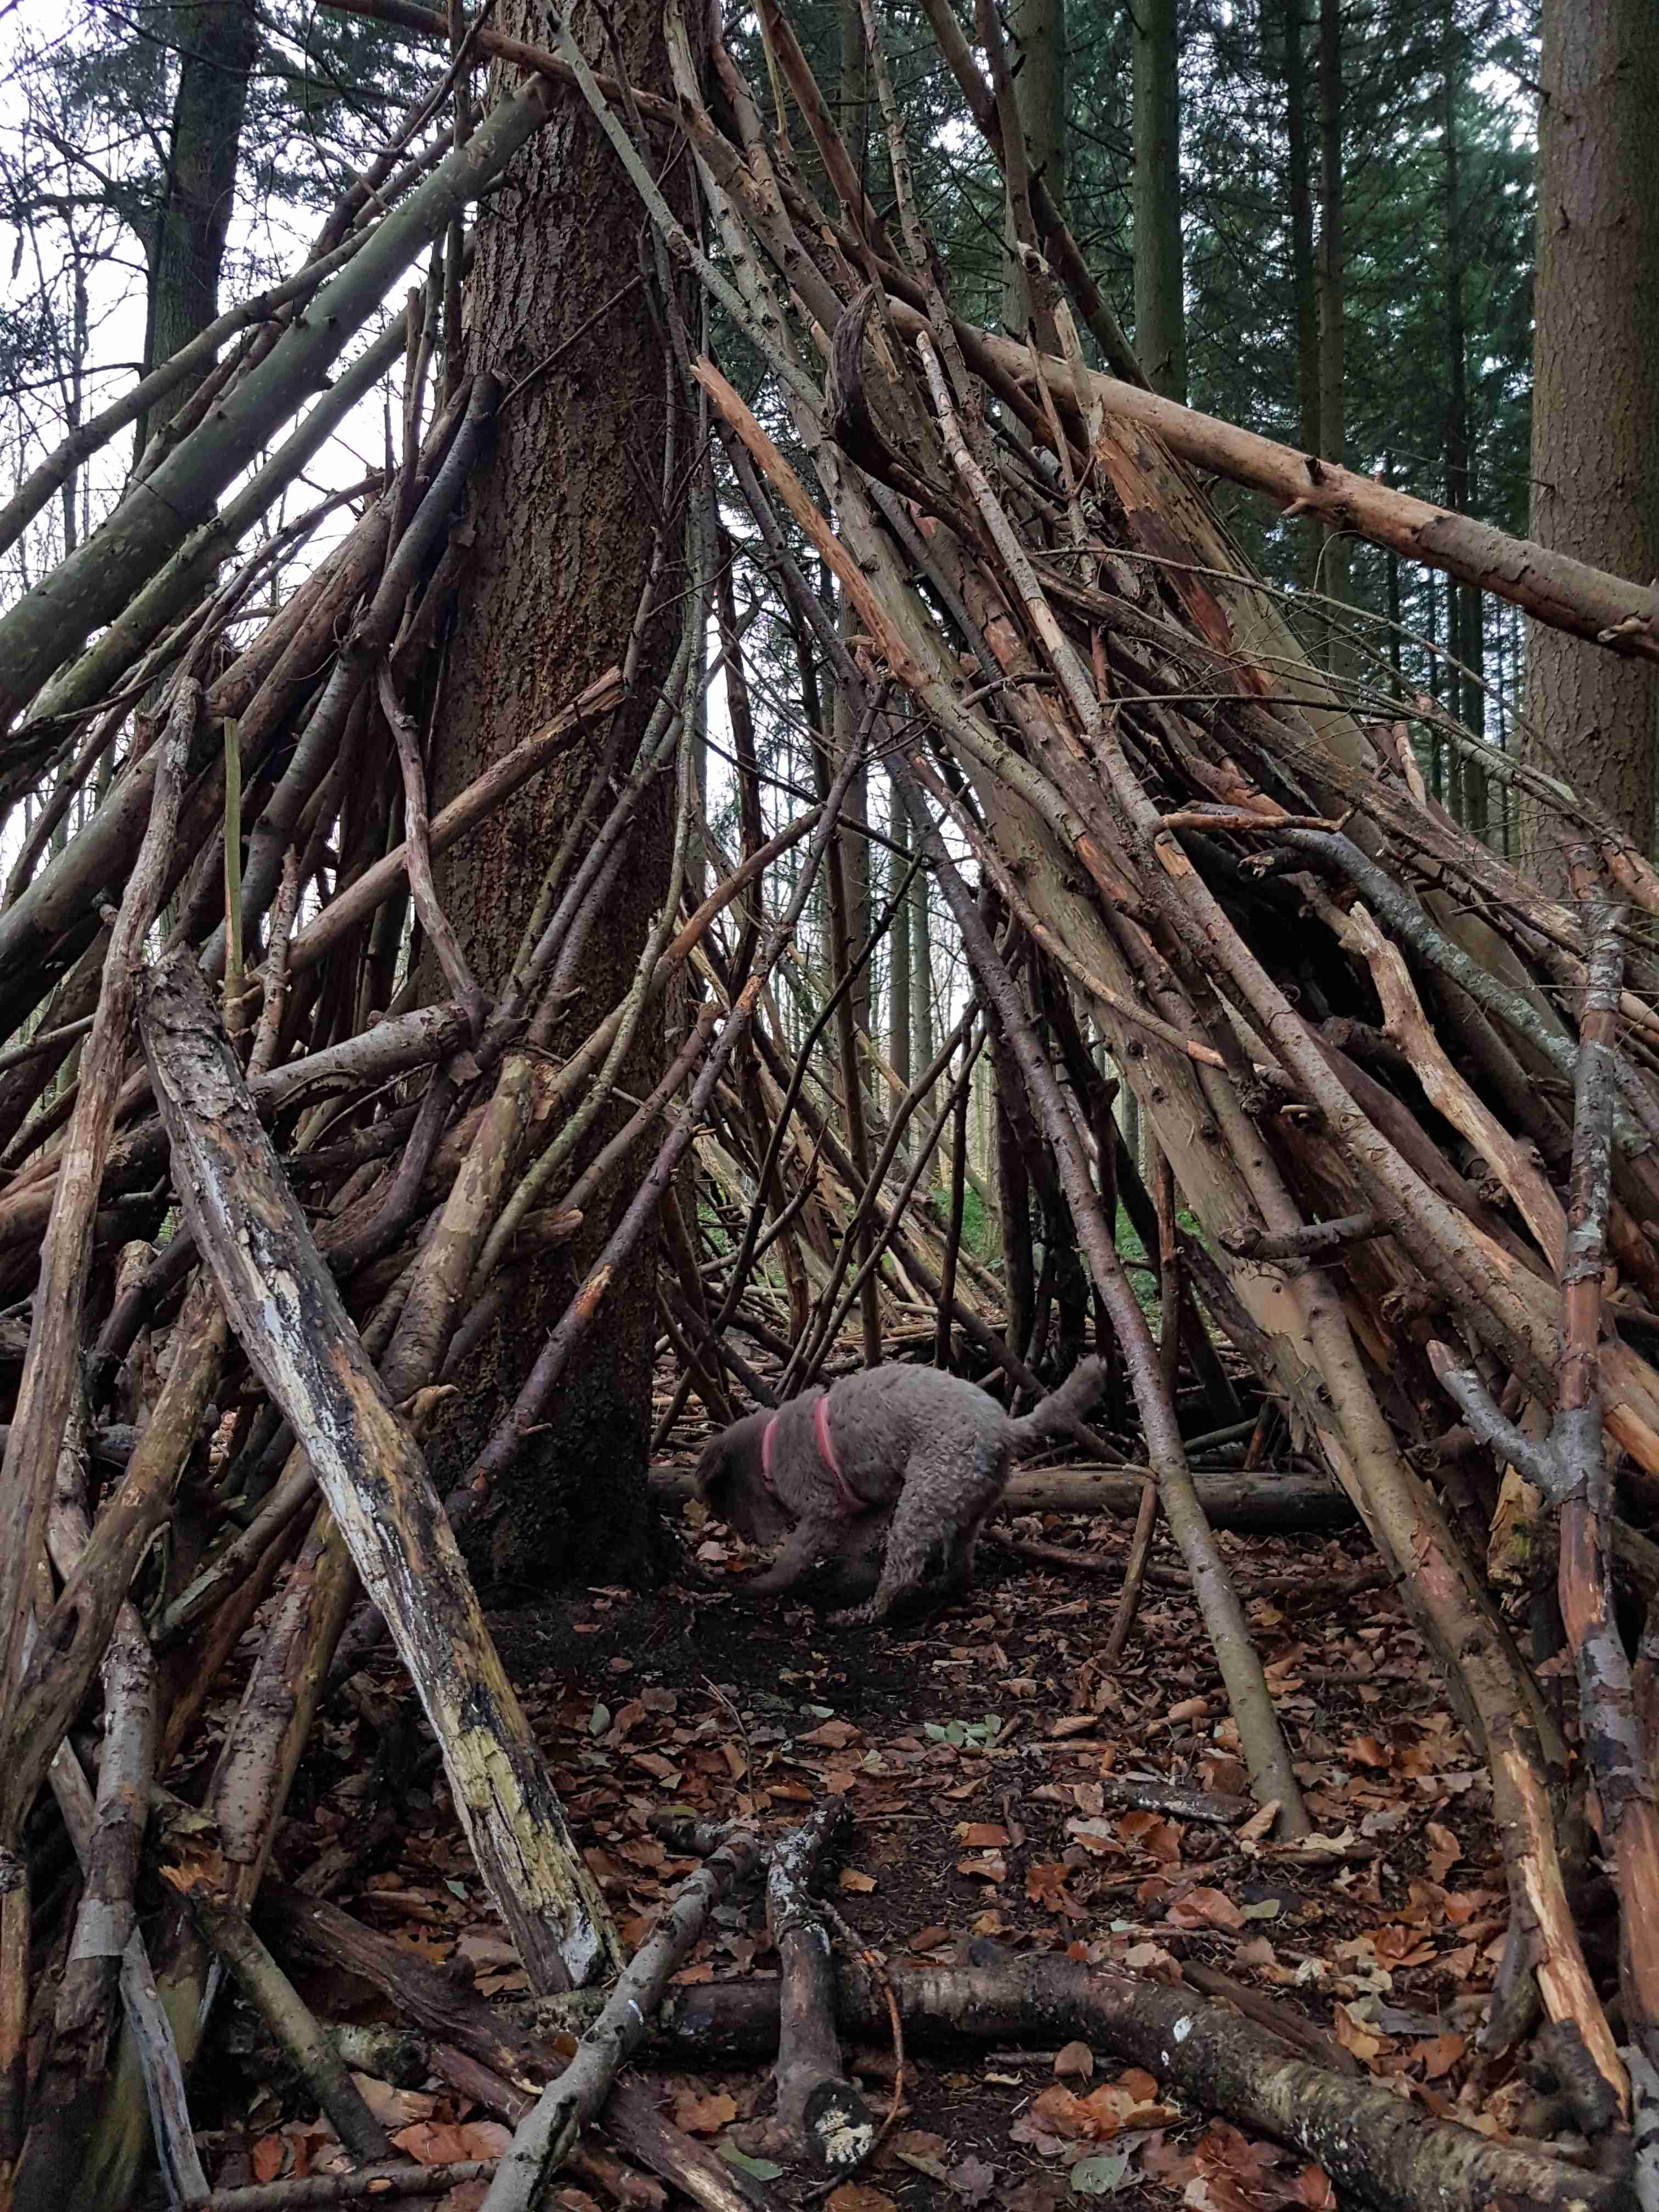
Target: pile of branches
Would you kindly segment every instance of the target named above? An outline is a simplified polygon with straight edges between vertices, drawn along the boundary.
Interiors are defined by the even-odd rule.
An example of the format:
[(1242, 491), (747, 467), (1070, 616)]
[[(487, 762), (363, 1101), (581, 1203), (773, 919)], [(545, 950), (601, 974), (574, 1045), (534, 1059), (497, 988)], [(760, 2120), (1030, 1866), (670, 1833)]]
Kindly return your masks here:
[[(690, 364), (721, 423), (733, 471), (793, 604), (896, 779), (958, 928), (1012, 1112), (1023, 1110), (1122, 1352), (1163, 1512), (1194, 1580), (1257, 1793), (1291, 1837), (1309, 1825), (1265, 1680), (1193, 1486), (1167, 1371), (1116, 1251), (1102, 1088), (1079, 1028), (1085, 1009), (1149, 1121), (1175, 1194), (1204, 1231), (1201, 1282), (1209, 1309), (1352, 1499), (1444, 1668), (1455, 1705), (1489, 1761), (1510, 1892), (1511, 1936), (1488, 2040), (1501, 2050), (1544, 2009), (1580, 2044), (1620, 2127), (1629, 2124), (1630, 2076), (1574, 1928), (1564, 1872), (1588, 1794), (1624, 1918), (1623, 2046), (1650, 2080), (1659, 2013), (1651, 1645), (1632, 1664), (1614, 1621), (1613, 1561), (1620, 1503), (1640, 1514), (1659, 1475), (1659, 1373), (1654, 1366), (1659, 1037), (1645, 919), (1659, 910), (1659, 883), (1642, 854), (1552, 780), (1483, 752), (1481, 768), (1522, 787), (1539, 854), (1560, 856), (1563, 896), (1517, 872), (1429, 800), (1401, 720), (1354, 719), (1240, 565), (1184, 463), (1200, 461), (1508, 596), (1608, 649), (1659, 657), (1647, 593), (1172, 407), (1086, 366), (1066, 289), (1111, 360), (1115, 336), (1064, 226), (1027, 167), (995, 11), (979, 10), (988, 85), (944, 0), (928, 15), (971, 115), (998, 158), (1035, 313), (1025, 343), (989, 336), (954, 317), (911, 190), (905, 142), (872, 9), (863, 15), (896, 199), (897, 239), (878, 217), (785, 16), (762, 6), (768, 61), (804, 118), (836, 205), (823, 207), (727, 54), (715, 54), (719, 114), (705, 100), (671, 6), (676, 86), (723, 259), (705, 258), (660, 200), (644, 154), (594, 84), (589, 94), (664, 239), (755, 347), (824, 505), (711, 360)], [(1488, 1589), (1480, 1557), (1500, 1478), (1555, 1516), (1560, 1612), (1580, 1690), (1577, 1764)], [(785, 515), (836, 574), (857, 630), (843, 643), (792, 561)], [(976, 898), (940, 834), (945, 821), (980, 863)]]
[[(666, 9), (674, 102), (599, 76), (562, 31), (556, 52), (505, 38), (479, 19), (453, 68), (493, 56), (523, 73), (471, 137), (426, 133), (436, 99), (340, 204), (304, 270), (198, 343), (225, 349), (103, 529), (0, 621), (0, 796), (50, 789), (0, 911), (0, 1264), (10, 1409), (0, 1490), (0, 2160), (29, 2203), (79, 2175), (77, 2202), (123, 2202), (149, 2126), (184, 2201), (204, 2194), (182, 2091), (220, 1959), (294, 2026), (246, 1917), (331, 1669), (337, 1680), (383, 1621), (442, 1753), (453, 1799), (532, 1986), (548, 1994), (621, 1970), (621, 1948), (502, 1671), (454, 1539), (544, 1413), (610, 1284), (659, 1231), (665, 1334), (719, 1420), (823, 1373), (855, 1303), (866, 1358), (920, 1316), (939, 1354), (966, 1347), (1023, 1390), (1056, 1287), (1032, 1281), (1015, 1234), (1006, 1329), (999, 1288), (962, 1250), (967, 1085), (988, 1051), (1006, 1133), (1004, 1187), (1030, 1188), (1118, 1346), (1149, 1469), (1114, 1642), (1127, 1639), (1158, 1514), (1182, 1556), (1229, 1693), (1254, 1789), (1293, 1842), (1310, 1827), (1245, 1617), (1211, 1534), (1176, 1402), (1183, 1348), (1212, 1413), (1240, 1413), (1201, 1310), (1363, 1516), (1492, 1771), (1512, 1933), (1488, 2044), (1495, 2056), (1530, 2030), (1540, 2006), (1581, 2054), (1585, 2125), (1626, 2148), (1659, 2022), (1659, 1842), (1650, 1796), (1656, 1644), (1632, 1665), (1613, 1615), (1615, 1558), (1645, 1602), (1659, 1582), (1633, 1520), (1659, 1480), (1659, 973), (1642, 927), (1659, 894), (1645, 860), (1556, 783), (1481, 750), (1564, 862), (1559, 896), (1455, 826), (1425, 791), (1404, 721), (1355, 716), (1241, 566), (1189, 471), (1217, 470), (1521, 603), (1609, 649), (1659, 657), (1647, 593), (1156, 399), (1085, 362), (1076, 315), (1106, 362), (1133, 369), (1074, 243), (1025, 161), (1006, 56), (988, 6), (988, 85), (946, 1), (928, 0), (938, 40), (996, 159), (1035, 307), (1024, 341), (992, 337), (953, 316), (908, 181), (903, 136), (877, 33), (865, 17), (897, 198), (896, 240), (866, 196), (797, 40), (775, 6), (761, 10), (775, 88), (787, 88), (812, 136), (828, 206), (718, 48), (709, 98), (677, 7)], [(766, 568), (846, 710), (815, 804), (769, 840), (734, 704), (744, 836), (732, 861), (702, 836), (687, 736), (714, 669), (702, 650), (712, 623), (730, 697), (744, 696), (714, 481), (666, 453), (656, 554), (625, 660), (431, 817), (422, 686), (467, 552), (455, 525), (501, 393), (488, 375), (426, 385), (467, 264), (460, 217), (564, 98), (586, 100), (645, 205), (684, 422), (706, 402)], [(960, 933), (975, 999), (883, 1129), (864, 1117), (840, 857), (844, 801), (878, 755)], [(432, 861), (583, 732), (605, 732), (507, 983), (488, 994), (436, 895)], [(617, 1224), (511, 1406), (453, 1497), (437, 1497), (417, 1443), (434, 1400), (523, 1278), (604, 1194)], [(238, 611), (315, 512), (220, 574), (254, 520), (402, 349), (406, 404), (400, 465), (331, 503), (349, 525), (276, 614), (250, 635)], [(562, 1060), (545, 1045), (646, 793), (672, 780), (674, 861), (626, 994)], [(1576, 1759), (1485, 1572), (1501, 1482), (1558, 1556), (1560, 1620), (1577, 1667)], [(636, 1959), (605, 2010), (610, 2067), (578, 2057), (501, 2205), (533, 2200), (660, 1987), (661, 1953)], [(276, 1595), (198, 1813), (144, 1841), (149, 1807), (197, 1743), (213, 1686), (261, 1604)], [(1474, 2154), (1395, 2107), (1352, 2181), (1380, 2203), (1421, 2202)], [(1586, 1802), (1624, 1917), (1616, 2033), (1568, 1904)], [(822, 866), (832, 959), (817, 1028), (793, 1053), (768, 996)], [(445, 265), (222, 508), (346, 339), (422, 246), (441, 237)], [(1093, 2035), (1118, 2006), (1163, 2070), (1182, 2037), (1152, 1993), (1044, 1990), (1020, 2021)], [(647, 623), (682, 559), (685, 609), (675, 666), (630, 760), (617, 735)], [(766, 429), (676, 308), (699, 283), (765, 367)], [(709, 216), (714, 258), (679, 224), (654, 183), (675, 133), (690, 140)], [(97, 439), (156, 396), (155, 378), (46, 465), (5, 514), (14, 537)], [(1120, 1191), (1159, 1256), (1156, 1340), (1114, 1241)], [(141, 1620), (129, 1594), (157, 1532), (191, 1561), (159, 1613)], [(640, 1024), (683, 1021), (648, 1097), (617, 1100)], [(1157, 1143), (1149, 1193), (1113, 1123), (1114, 1081), (1127, 1082)], [(168, 1858), (178, 1904), (146, 1940), (133, 1899), (144, 1854)], [(1306, 2083), (1234, 2104), (1292, 2134), (1324, 2109)], [(1010, 1989), (908, 1997), (1009, 2033)], [(1536, 2158), (1468, 2183), (1553, 2202), (1563, 2184)], [(687, 1222), (675, 1195), (697, 1156), (723, 1231)], [(938, 1216), (915, 1202), (953, 1120), (953, 1190)], [(818, 1037), (835, 1029), (843, 1126), (811, 1073)], [(70, 1727), (100, 1693), (95, 1796)], [(363, 10), (447, 41), (447, 22), (394, 0)], [(803, 543), (834, 572), (843, 629), (806, 582)], [(60, 1890), (37, 1877), (64, 1832), (82, 1878)], [(687, 866), (698, 837), (718, 878), (705, 896)], [(1227, 2077), (1200, 2039), (1193, 2086)], [(732, 1339), (785, 1364), (769, 1385)]]

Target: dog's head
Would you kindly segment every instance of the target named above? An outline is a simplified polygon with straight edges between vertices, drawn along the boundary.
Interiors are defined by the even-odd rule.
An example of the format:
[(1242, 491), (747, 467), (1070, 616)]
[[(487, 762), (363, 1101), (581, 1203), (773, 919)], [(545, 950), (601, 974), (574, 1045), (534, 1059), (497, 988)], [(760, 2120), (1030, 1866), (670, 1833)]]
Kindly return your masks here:
[(726, 1522), (751, 1543), (766, 1547), (785, 1534), (793, 1523), (766, 1484), (763, 1458), (763, 1437), (773, 1414), (764, 1411), (750, 1416), (713, 1438), (705, 1448), (696, 1471), (696, 1492), (714, 1515)]

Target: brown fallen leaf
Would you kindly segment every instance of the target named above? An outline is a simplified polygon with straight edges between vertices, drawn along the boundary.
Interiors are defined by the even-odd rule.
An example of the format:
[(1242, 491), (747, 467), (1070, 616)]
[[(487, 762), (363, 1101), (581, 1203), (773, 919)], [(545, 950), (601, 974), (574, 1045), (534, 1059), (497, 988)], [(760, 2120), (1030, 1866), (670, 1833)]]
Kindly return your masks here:
[(1430, 1845), (1429, 1865), (1431, 1878), (1437, 1884), (1443, 1882), (1449, 1871), (1462, 1856), (1462, 1848), (1456, 1837), (1441, 1823), (1431, 1820), (1426, 1823), (1425, 1834)]
[(978, 2204), (990, 2193), (997, 2179), (997, 2168), (974, 2154), (970, 2154), (947, 2172), (946, 2180), (952, 2191), (969, 2205)]
[(1095, 2066), (1094, 2054), (1087, 2044), (1079, 2040), (1074, 2040), (1066, 2044), (1057, 2051), (1054, 2063), (1054, 2072), (1057, 2077), (1079, 2077), (1085, 2080), (1092, 2078)]
[(846, 1891), (866, 1895), (874, 1891), (878, 1886), (875, 1878), (862, 1871), (850, 1868), (842, 1868), (838, 1871), (837, 1879), (838, 1887)]
[(957, 1862), (957, 1871), (963, 1875), (991, 1883), (1000, 1883), (1006, 1878), (1007, 1869), (1006, 1861), (998, 1853), (988, 1853), (977, 1857), (965, 1857)]
[(956, 1840), (963, 1849), (1000, 1850), (1008, 1846), (1011, 1840), (1009, 1831), (1001, 1823), (978, 1821), (958, 1823), (955, 1830)]
[(1181, 1855), (1182, 1829), (1175, 1823), (1151, 1812), (1133, 1811), (1123, 1814), (1115, 1824), (1119, 1837), (1128, 1845), (1164, 1863), (1177, 1863)]
[(1338, 2041), (1368, 2068), (1383, 2049), (1383, 2041), (1355, 2016), (1346, 2004), (1339, 2002), (1334, 2007), (1334, 2025)]
[(465, 2123), (421, 2122), (392, 2134), (392, 2142), (419, 2164), (437, 2165), (500, 2155), (510, 2144), (513, 2132), (499, 2122), (473, 2121)]
[(1060, 2201), (1060, 2194), (1056, 2186), (1042, 2174), (1034, 2174), (1010, 2191), (1003, 2200), (1005, 2212), (1055, 2212)]
[(811, 1731), (797, 1737), (797, 1742), (840, 1751), (861, 1740), (860, 1729), (843, 1719), (832, 1718)]
[(1223, 1892), (1212, 1887), (1197, 1887), (1172, 1900), (1165, 1916), (1171, 1924), (1184, 1930), (1209, 1926), (1235, 1932), (1244, 1925), (1242, 1911)]
[(1060, 1863), (1035, 1863), (1027, 1865), (1025, 1888), (1028, 1901), (1042, 1905), (1048, 1911), (1074, 1919), (1085, 1917), (1084, 1911), (1066, 1887), (1070, 1869)]
[(1460, 2033), (1449, 2031), (1435, 2037), (1424, 2039), (1413, 2046), (1409, 2054), (1412, 2059), (1423, 2064), (1426, 2079), (1432, 2081), (1443, 2078), (1462, 2057), (1467, 2047), (1467, 2039)]
[(826, 2201), (830, 2212), (896, 2212), (896, 2200), (886, 2193), (869, 2185), (848, 2182), (842, 2184), (833, 2191)]
[(738, 2106), (730, 2094), (720, 2090), (702, 2094), (690, 2090), (678, 2099), (672, 2112), (675, 2124), (686, 2133), (695, 2135), (714, 2135), (738, 2118)]
[(270, 2134), (258, 2137), (251, 2148), (250, 2161), (254, 2179), (258, 2183), (270, 2183), (281, 2175), (288, 2154), (288, 2146), (281, 2134)]
[(1261, 1841), (1270, 1832), (1279, 1810), (1279, 1801), (1274, 1800), (1263, 1805), (1235, 1832), (1235, 1841), (1243, 1846), (1248, 1848)]

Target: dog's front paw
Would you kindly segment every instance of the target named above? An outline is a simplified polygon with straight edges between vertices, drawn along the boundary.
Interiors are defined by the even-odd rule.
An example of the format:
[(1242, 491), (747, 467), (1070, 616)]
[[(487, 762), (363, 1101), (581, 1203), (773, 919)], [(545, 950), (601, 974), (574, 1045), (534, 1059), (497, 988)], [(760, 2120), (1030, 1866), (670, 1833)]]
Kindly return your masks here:
[(881, 1617), (872, 1599), (859, 1606), (830, 1613), (826, 1617), (826, 1625), (832, 1627), (845, 1627), (875, 1624)]

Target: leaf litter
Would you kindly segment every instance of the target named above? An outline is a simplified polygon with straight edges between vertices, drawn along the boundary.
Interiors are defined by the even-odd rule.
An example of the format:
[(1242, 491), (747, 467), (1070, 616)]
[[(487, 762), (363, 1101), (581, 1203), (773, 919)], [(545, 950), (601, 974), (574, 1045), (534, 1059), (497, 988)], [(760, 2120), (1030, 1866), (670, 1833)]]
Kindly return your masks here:
[[(1322, 2032), (1374, 2078), (1427, 2110), (1498, 2132), (1515, 2099), (1475, 2104), (1474, 2038), (1503, 1944), (1505, 1899), (1485, 1777), (1443, 1703), (1437, 1676), (1389, 1589), (1364, 1589), (1322, 1618), (1285, 1601), (1285, 1577), (1326, 1581), (1364, 1563), (1343, 1538), (1224, 1535), (1319, 1832), (1296, 1849), (1275, 1844), (1261, 1814), (1231, 1826), (1114, 1802), (1125, 1782), (1240, 1797), (1249, 1791), (1236, 1734), (1196, 1609), (1184, 1592), (1152, 1587), (1121, 1664), (1102, 1663), (1116, 1583), (1078, 1588), (1064, 1572), (989, 1551), (970, 1595), (919, 1632), (831, 1630), (810, 1611), (751, 1608), (738, 1596), (744, 1547), (704, 1541), (692, 1506), (682, 1579), (656, 1594), (601, 1587), (492, 1615), (491, 1626), (545, 1750), (574, 1833), (630, 1947), (696, 1865), (648, 1825), (665, 1812), (783, 1830), (830, 1794), (848, 1799), (852, 1819), (829, 1892), (864, 1942), (889, 1960), (969, 1962), (980, 1940), (1179, 1982), (1188, 1967), (1219, 1969), (1256, 1998)], [(1166, 2094), (1154, 2079), (1076, 2045), (941, 2058), (907, 2052), (905, 2110), (872, 2168), (827, 2197), (831, 2212), (1050, 2212), (1089, 2197), (1240, 2212), (1333, 2203), (1320, 2169)], [(389, 1662), (377, 1661), (362, 1717), (320, 1739), (278, 1843), (281, 1872), (498, 2000), (526, 1995), (522, 1971), (474, 1875), (431, 1741)], [(210, 2062), (217, 2186), (330, 2170), (340, 2148), (240, 2002)], [(779, 2154), (769, 2069), (697, 2072), (646, 2050), (640, 2063), (669, 2118), (787, 2204), (813, 2200), (813, 2178)], [(398, 2088), (364, 2072), (359, 2084), (405, 2154), (422, 2160), (492, 2155), (507, 2138), (502, 2116), (436, 2080)], [(775, 1971), (759, 1899), (750, 1893), (721, 1905), (676, 1981), (688, 1985)], [(1046, 1515), (1021, 1524), (1044, 1538), (1121, 1560), (1129, 1532), (1116, 1522)], [(384, 2019), (374, 1991), (295, 1969), (303, 1993), (333, 2021)], [(369, 1715), (392, 1701), (420, 1747), (399, 1769), (378, 1755)], [(891, 2051), (848, 2054), (884, 2106)], [(1249, 1601), (1252, 1582), (1277, 1580), (1278, 1596)], [(1154, 1564), (1176, 1563), (1161, 1529)], [(569, 2188), (566, 2212), (593, 2201)]]

